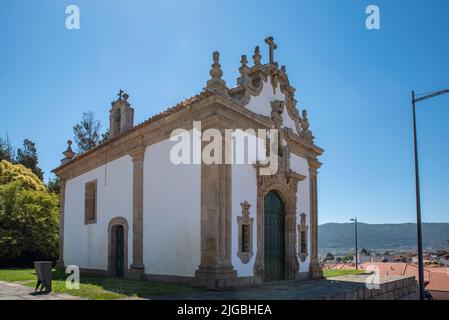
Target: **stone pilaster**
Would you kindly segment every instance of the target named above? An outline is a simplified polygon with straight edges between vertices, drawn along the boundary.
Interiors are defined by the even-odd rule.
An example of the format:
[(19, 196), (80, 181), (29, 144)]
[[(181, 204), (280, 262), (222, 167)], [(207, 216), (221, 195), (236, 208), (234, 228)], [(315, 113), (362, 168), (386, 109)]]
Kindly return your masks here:
[(59, 224), (59, 257), (56, 266), (59, 270), (64, 268), (64, 220), (65, 198), (65, 191), (66, 181), (61, 179), (59, 182), (60, 192)]
[(315, 160), (309, 162), (310, 199), (310, 222), (311, 254), (311, 260), (310, 264), (311, 276), (313, 278), (321, 278), (323, 275), (321, 266), (318, 259), (318, 215), (317, 192), (317, 170), (321, 165), (320, 161)]
[(288, 204), (284, 203), (285, 207), (285, 245), (286, 249), (285, 256), (285, 280), (296, 280), (299, 269), (299, 265), (297, 255), (297, 247), (296, 220), (296, 193), (292, 193), (290, 197), (291, 198)]
[(210, 288), (219, 288), (228, 287), (234, 285), (237, 275), (231, 263), (231, 174), (231, 165), (223, 164), (208, 164), (202, 163), (201, 168), (201, 263), (196, 273), (196, 277), (201, 285)]
[(130, 270), (128, 274), (129, 277), (139, 279), (143, 278), (145, 268), (143, 262), (143, 181), (144, 159), (145, 148), (141, 147), (134, 150), (130, 153), (132, 157), (133, 165), (133, 221), (132, 225), (133, 229), (133, 261), (130, 267)]

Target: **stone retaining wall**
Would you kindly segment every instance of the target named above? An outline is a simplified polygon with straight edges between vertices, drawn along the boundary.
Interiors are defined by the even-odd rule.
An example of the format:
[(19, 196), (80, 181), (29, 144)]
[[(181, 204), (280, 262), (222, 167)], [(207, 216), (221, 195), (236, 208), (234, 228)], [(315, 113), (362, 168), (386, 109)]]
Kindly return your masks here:
[(328, 280), (339, 282), (350, 282), (359, 284), (358, 286), (349, 290), (322, 297), (325, 300), (419, 300), (419, 291), (417, 282), (414, 277), (396, 276), (392, 276), (380, 277), (379, 289), (371, 289), (367, 288), (366, 282), (369, 276), (367, 275), (352, 275), (350, 276), (342, 276), (330, 278)]

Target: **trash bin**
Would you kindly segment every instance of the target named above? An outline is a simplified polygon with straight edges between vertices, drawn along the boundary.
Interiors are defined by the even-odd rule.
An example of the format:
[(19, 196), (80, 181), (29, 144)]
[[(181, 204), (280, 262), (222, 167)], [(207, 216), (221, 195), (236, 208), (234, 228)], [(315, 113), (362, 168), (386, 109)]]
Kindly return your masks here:
[(40, 285), (41, 286), (40, 291), (41, 293), (45, 287), (45, 292), (51, 292), (52, 276), (52, 262), (50, 261), (35, 261), (34, 264), (35, 270), (37, 277), (37, 284), (35, 290), (36, 293)]

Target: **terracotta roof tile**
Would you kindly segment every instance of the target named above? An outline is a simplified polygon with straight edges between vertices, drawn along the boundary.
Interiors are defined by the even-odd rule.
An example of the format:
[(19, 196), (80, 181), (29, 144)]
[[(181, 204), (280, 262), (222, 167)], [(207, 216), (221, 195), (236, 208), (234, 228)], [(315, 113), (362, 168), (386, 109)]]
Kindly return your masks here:
[(426, 287), (427, 290), (444, 291), (445, 291), (449, 292), (449, 275), (447, 271), (447, 268), (442, 268), (440, 269), (445, 269), (445, 272), (430, 272), (430, 280)]

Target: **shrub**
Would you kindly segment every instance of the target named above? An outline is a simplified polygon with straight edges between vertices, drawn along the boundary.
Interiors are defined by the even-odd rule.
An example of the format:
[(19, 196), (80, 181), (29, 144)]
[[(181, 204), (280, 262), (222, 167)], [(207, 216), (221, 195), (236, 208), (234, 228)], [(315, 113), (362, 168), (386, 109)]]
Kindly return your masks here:
[(3, 159), (0, 163), (0, 185), (4, 185), (15, 181), (19, 181), (25, 189), (30, 189), (40, 191), (45, 191), (45, 184), (40, 180), (36, 174), (35, 174), (29, 169), (19, 164), (13, 164)]
[(49, 260), (56, 261), (58, 254), (58, 222), (59, 218), (58, 199), (57, 195), (45, 192), (45, 187), (42, 188), (35, 180), (36, 189), (29, 188), (32, 181), (27, 179), (23, 180), (19, 178), (9, 183), (0, 186), (0, 266), (4, 267), (8, 266), (31, 266), (34, 260)]

